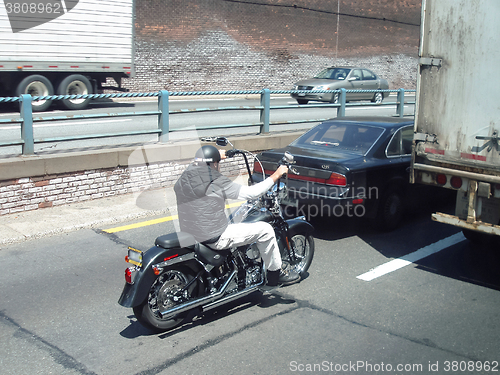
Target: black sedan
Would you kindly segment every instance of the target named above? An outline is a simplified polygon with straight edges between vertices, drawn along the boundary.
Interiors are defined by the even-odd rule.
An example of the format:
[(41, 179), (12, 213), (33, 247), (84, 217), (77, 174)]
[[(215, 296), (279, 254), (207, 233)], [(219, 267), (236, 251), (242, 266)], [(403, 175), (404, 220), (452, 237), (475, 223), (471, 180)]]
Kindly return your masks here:
[(283, 149), (277, 149), (261, 152), (258, 157), (262, 164), (254, 163), (254, 178), (258, 181), (262, 180), (263, 174), (270, 175), (276, 168), (285, 151), (290, 152), (294, 157), (294, 167), (299, 174), (288, 173), (289, 196), (286, 202), (285, 213), (292, 214), (298, 213), (310, 218), (323, 215), (334, 216), (361, 216), (371, 218), (378, 229), (391, 230), (397, 227), (403, 214), (405, 193), (409, 185), (408, 169), (410, 165), (413, 130), (413, 120), (403, 118), (381, 117), (345, 117), (326, 121), (314, 127)]

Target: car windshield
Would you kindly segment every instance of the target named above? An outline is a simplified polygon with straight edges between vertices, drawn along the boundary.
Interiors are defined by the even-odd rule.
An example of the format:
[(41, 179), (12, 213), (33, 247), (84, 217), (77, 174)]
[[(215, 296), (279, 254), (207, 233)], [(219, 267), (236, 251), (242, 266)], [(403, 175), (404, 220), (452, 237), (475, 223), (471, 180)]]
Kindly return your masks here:
[(367, 125), (350, 123), (324, 123), (315, 127), (307, 132), (291, 144), (295, 146), (312, 148), (327, 151), (346, 150), (363, 155), (367, 152), (385, 130), (379, 127)]
[(327, 68), (322, 71), (315, 76), (314, 78), (321, 79), (325, 79), (342, 80), (346, 79), (347, 76), (351, 70), (352, 69), (342, 68)]

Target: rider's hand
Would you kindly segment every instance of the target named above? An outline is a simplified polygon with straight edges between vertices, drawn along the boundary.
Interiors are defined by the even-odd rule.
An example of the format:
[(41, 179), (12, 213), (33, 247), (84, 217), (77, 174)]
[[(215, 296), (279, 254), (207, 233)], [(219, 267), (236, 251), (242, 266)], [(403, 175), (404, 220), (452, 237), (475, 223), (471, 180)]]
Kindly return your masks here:
[(226, 156), (226, 150), (220, 149), (219, 148), (220, 157), (221, 155), (221, 160), (228, 158)]
[(278, 167), (278, 168), (270, 177), (272, 178), (273, 182), (275, 182), (284, 174), (288, 172), (288, 168), (286, 165), (282, 165)]

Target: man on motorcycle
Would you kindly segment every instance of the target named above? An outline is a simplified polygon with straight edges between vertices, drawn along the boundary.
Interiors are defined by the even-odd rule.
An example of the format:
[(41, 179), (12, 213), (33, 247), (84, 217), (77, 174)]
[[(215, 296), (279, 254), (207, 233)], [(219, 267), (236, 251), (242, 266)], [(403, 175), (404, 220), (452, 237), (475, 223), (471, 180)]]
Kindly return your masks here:
[(264, 222), (229, 224), (225, 212), (225, 199), (254, 199), (267, 192), (280, 177), (287, 172), (288, 168), (282, 164), (270, 177), (253, 186), (246, 186), (235, 183), (220, 173), (220, 161), (225, 158), (225, 151), (210, 145), (204, 145), (196, 152), (194, 162), (189, 165), (175, 184), (174, 189), (177, 199), (179, 221), (181, 230), (190, 233), (200, 242), (216, 250), (220, 250), (255, 243), (259, 250), (267, 270), (267, 286), (289, 285), (299, 281), (301, 276), (295, 271), (282, 269), (282, 262), (274, 231), (271, 224)]

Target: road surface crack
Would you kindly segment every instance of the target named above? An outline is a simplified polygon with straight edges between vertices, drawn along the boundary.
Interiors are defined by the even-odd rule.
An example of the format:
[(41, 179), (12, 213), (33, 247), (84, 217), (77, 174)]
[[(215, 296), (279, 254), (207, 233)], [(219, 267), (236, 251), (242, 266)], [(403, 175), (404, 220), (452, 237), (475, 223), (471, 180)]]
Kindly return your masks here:
[(87, 369), (86, 366), (79, 362), (75, 359), (56, 346), (52, 344), (30, 331), (24, 328), (13, 319), (6, 315), (4, 311), (0, 311), (0, 324), (13, 327), (15, 330), (14, 336), (34, 345), (38, 348), (48, 353), (56, 363), (64, 367), (64, 368), (76, 371), (81, 374), (88, 375), (97, 375), (97, 374)]

